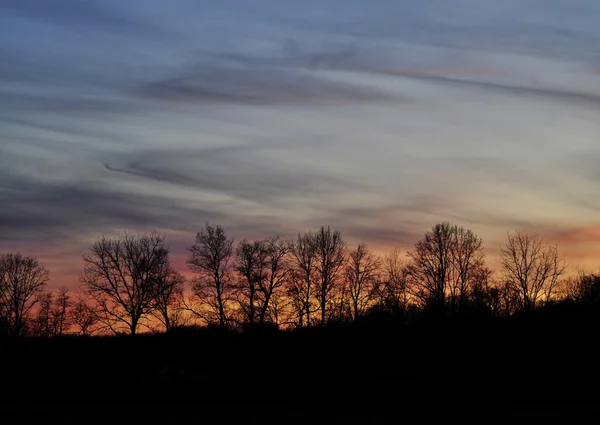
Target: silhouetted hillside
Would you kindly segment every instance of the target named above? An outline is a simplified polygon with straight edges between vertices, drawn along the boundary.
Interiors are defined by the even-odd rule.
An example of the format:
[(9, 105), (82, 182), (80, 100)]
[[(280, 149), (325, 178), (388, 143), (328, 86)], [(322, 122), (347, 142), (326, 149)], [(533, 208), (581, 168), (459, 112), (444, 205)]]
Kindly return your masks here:
[[(351, 418), (395, 414), (396, 418), (445, 414), (461, 418), (479, 410), (503, 419), (518, 406), (525, 406), (525, 411), (543, 409), (542, 416), (566, 403), (597, 403), (600, 373), (596, 352), (596, 336), (600, 318), (599, 310), (564, 302), (541, 309), (533, 316), (525, 315), (499, 319), (475, 320), (418, 321), (409, 326), (391, 325), (380, 327), (365, 323), (288, 331), (240, 332), (191, 327), (177, 329), (167, 334), (105, 337), (30, 338), (4, 341), (4, 386), (11, 389), (5, 400), (60, 403), (124, 403), (139, 402), (156, 404), (178, 402), (229, 404), (234, 411), (222, 414), (243, 414), (232, 406), (255, 405), (246, 414), (259, 419), (261, 410), (275, 403), (290, 406), (281, 422), (289, 423), (308, 414), (306, 423), (315, 423), (307, 412), (317, 412), (323, 404), (329, 413), (336, 405), (345, 406), (338, 414)], [(489, 418), (479, 423), (491, 423)]]

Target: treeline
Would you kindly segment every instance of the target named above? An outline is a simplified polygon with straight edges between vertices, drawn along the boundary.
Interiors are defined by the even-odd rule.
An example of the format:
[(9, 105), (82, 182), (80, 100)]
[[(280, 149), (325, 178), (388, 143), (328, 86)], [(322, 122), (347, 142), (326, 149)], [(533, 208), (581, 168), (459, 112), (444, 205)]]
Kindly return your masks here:
[(548, 244), (537, 234), (524, 231), (510, 232), (500, 254), (500, 269), (495, 273), (487, 267), (482, 239), (469, 229), (446, 222), (434, 225), (405, 255), (397, 249), (379, 257), (365, 245), (348, 246), (339, 231), (328, 226), (299, 234), (293, 241), (271, 236), (267, 239), (234, 241), (221, 226), (207, 223), (188, 248), (187, 264), (194, 277), (188, 280), (172, 267), (164, 235), (155, 232), (99, 238), (82, 257), (81, 290), (73, 294), (64, 287), (53, 293), (45, 291), (50, 272), (35, 258), (17, 252), (0, 255), (0, 329), (4, 335), (47, 337), (68, 334), (134, 334), (147, 331), (162, 332), (191, 325), (229, 329), (294, 329), (353, 323), (405, 325), (423, 319), (482, 319), (534, 314), (540, 307), (564, 303), (592, 306), (600, 300), (600, 274), (585, 273), (565, 279), (566, 262), (555, 246)]

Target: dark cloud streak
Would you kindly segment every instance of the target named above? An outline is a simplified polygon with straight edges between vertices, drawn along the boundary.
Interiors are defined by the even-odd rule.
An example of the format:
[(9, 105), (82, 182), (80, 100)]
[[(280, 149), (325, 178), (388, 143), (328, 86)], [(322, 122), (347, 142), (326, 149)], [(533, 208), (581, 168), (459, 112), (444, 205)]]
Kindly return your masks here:
[(0, 187), (0, 241), (14, 241), (25, 240), (40, 241), (50, 238), (62, 240), (68, 240), (83, 234), (109, 232), (113, 229), (148, 227), (158, 227), (174, 229), (188, 229), (191, 224), (199, 220), (223, 218), (221, 214), (209, 210), (191, 209), (183, 205), (178, 205), (160, 196), (143, 195), (118, 191), (84, 182), (44, 182), (36, 179), (2, 173)]
[(3, 0), (0, 7), (5, 13), (19, 15), (44, 23), (51, 23), (71, 29), (94, 29), (121, 33), (129, 35), (141, 35), (145, 37), (161, 37), (174, 34), (163, 28), (146, 23), (127, 15), (124, 10), (117, 10), (106, 7), (100, 2), (85, 0)]
[[(28, 118), (24, 118), (19, 113), (14, 116), (0, 116), (0, 123), (20, 129), (31, 130), (36, 130), (51, 133), (58, 135), (64, 135), (76, 137), (83, 137), (92, 138), (100, 140), (116, 140), (126, 142), (124, 137), (112, 132), (104, 132), (85, 126), (85, 122), (81, 122), (71, 125), (55, 123), (51, 121), (38, 121)], [(36, 141), (42, 144), (49, 141), (47, 138), (37, 138), (29, 136), (11, 136), (11, 138)]]
[(280, 202), (289, 197), (303, 197), (337, 193), (341, 190), (360, 189), (364, 186), (346, 177), (336, 177), (321, 171), (292, 167), (268, 159), (260, 145), (226, 147), (174, 151), (161, 150), (138, 151), (128, 156), (120, 155), (103, 164), (110, 171), (195, 189), (202, 191), (218, 192), (246, 200), (258, 202)]
[(367, 44), (357, 42), (335, 50), (325, 50), (320, 52), (298, 51), (297, 43), (293, 40), (282, 43), (282, 52), (274, 56), (253, 56), (238, 54), (225, 54), (218, 55), (203, 51), (197, 61), (203, 65), (189, 65), (174, 77), (144, 84), (136, 90), (141, 97), (154, 100), (207, 103), (235, 103), (252, 105), (271, 104), (295, 104), (327, 102), (376, 102), (413, 100), (408, 96), (403, 96), (364, 85), (344, 83), (325, 78), (328, 72), (335, 71), (413, 79), (429, 83), (463, 87), (511, 95), (525, 96), (547, 100), (578, 103), (597, 107), (600, 103), (600, 92), (583, 91), (532, 82), (525, 84), (477, 77), (476, 69), (470, 70), (467, 62), (463, 71), (464, 77), (453, 76), (455, 70), (446, 70), (435, 67), (435, 62), (428, 68), (416, 68), (408, 62), (400, 65), (390, 63), (385, 57), (385, 52), (371, 53)]
[(187, 65), (185, 69), (177, 71), (177, 76), (141, 85), (136, 92), (143, 97), (151, 100), (208, 103), (235, 103), (253, 105), (321, 103), (373, 102), (398, 101), (402, 98), (366, 85), (352, 84), (328, 79), (317, 71), (325, 61), (333, 62), (346, 56), (342, 51), (340, 58), (337, 52), (318, 54), (307, 57), (266, 57), (235, 54), (216, 55), (204, 52), (197, 60), (198, 64)]

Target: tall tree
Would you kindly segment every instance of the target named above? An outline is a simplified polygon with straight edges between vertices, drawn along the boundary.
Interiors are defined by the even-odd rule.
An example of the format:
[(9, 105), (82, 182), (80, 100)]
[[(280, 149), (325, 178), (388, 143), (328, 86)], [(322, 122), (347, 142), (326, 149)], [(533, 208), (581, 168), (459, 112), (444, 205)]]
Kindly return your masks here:
[(498, 316), (500, 309), (500, 294), (493, 278), (493, 271), (486, 266), (482, 266), (478, 270), (477, 274), (473, 274), (470, 280), (468, 290), (468, 299), (465, 297), (465, 303), (458, 312), (465, 313), (465, 308), (468, 304), (468, 312), (479, 315)]
[(271, 322), (275, 322), (274, 317), (268, 317), (276, 315), (277, 310), (273, 301), (280, 298), (280, 293), (287, 281), (290, 271), (288, 260), (289, 247), (289, 243), (277, 237), (271, 237), (263, 241), (265, 252), (266, 250), (266, 264), (264, 278), (259, 281), (259, 288), (261, 296), (261, 303), (259, 311), (259, 325), (264, 325), (268, 318)]
[(234, 268), (240, 276), (239, 282), (236, 286), (238, 293), (238, 301), (244, 316), (243, 323), (251, 327), (256, 325), (260, 301), (260, 286), (266, 277), (267, 259), (268, 254), (263, 241), (256, 241), (250, 242), (244, 239), (238, 243), (236, 250), (236, 262)]
[(33, 307), (37, 303), (45, 285), (49, 279), (49, 272), (36, 258), (22, 255), (18, 253), (10, 253), (0, 255), (0, 314), (7, 325), (10, 333), (16, 336), (23, 336), (27, 319)]
[(96, 330), (96, 326), (99, 322), (99, 317), (94, 306), (90, 304), (91, 300), (87, 300), (80, 295), (71, 306), (69, 317), (70, 315), (70, 322), (75, 329), (76, 332), (81, 335), (86, 336), (92, 335)]
[(550, 300), (560, 277), (566, 270), (566, 260), (559, 255), (557, 246), (546, 244), (541, 237), (534, 233), (518, 230), (514, 232), (509, 232), (506, 244), (500, 251), (500, 260), (506, 282), (519, 295), (522, 309), (527, 312), (533, 312), (542, 297), (546, 301)]
[(182, 314), (183, 297), (185, 278), (170, 265), (168, 261), (161, 265), (157, 275), (158, 284), (155, 286), (153, 314), (163, 326), (167, 332), (177, 326), (182, 325)]
[(228, 311), (234, 287), (231, 277), (231, 267), (230, 262), (233, 251), (233, 239), (228, 238), (223, 227), (218, 225), (214, 226), (207, 221), (203, 230), (197, 233), (195, 243), (188, 248), (190, 255), (187, 262), (191, 270), (195, 272), (197, 276), (192, 283), (193, 294), (199, 304), (197, 308), (190, 308), (191, 311), (211, 324), (216, 324), (222, 328), (228, 326)]
[(68, 288), (64, 287), (60, 287), (56, 293), (48, 292), (40, 295), (38, 304), (36, 317), (33, 323), (32, 333), (37, 336), (51, 337), (63, 335), (68, 329), (70, 325), (68, 310), (71, 304)]
[(152, 313), (155, 306), (155, 295), (160, 281), (160, 275), (169, 262), (169, 250), (164, 245), (165, 236), (153, 232), (135, 236), (127, 234), (112, 238), (103, 236), (94, 244), (88, 253), (83, 254), (84, 270), (80, 277), (81, 282), (85, 285), (89, 296), (96, 301), (98, 314), (104, 324), (116, 333), (126, 330), (131, 334), (136, 334), (142, 320)]
[(315, 293), (321, 314), (321, 327), (326, 323), (327, 307), (332, 293), (336, 286), (342, 274), (345, 261), (346, 247), (340, 232), (329, 227), (322, 226), (313, 236), (316, 255), (316, 273), (317, 277), (315, 281), (316, 287)]
[(446, 298), (448, 287), (448, 279), (451, 272), (452, 262), (452, 250), (453, 234), (452, 227), (448, 222), (434, 225), (430, 231), (426, 232), (425, 236), (416, 243), (413, 250), (409, 251), (407, 255), (411, 261), (410, 269), (412, 288), (412, 293), (424, 303), (439, 313), (444, 312), (446, 305)]
[(64, 286), (60, 286), (57, 291), (55, 298), (51, 317), (54, 329), (54, 335), (62, 335), (68, 330), (71, 325), (69, 311), (72, 305), (71, 298), (68, 288)]
[(374, 299), (378, 288), (379, 277), (380, 273), (381, 261), (376, 255), (369, 251), (367, 245), (360, 243), (356, 249), (349, 252), (349, 260), (345, 270), (346, 281), (352, 309), (352, 317), (354, 321), (362, 314)]
[(235, 268), (241, 278), (238, 286), (240, 307), (244, 314), (246, 323), (251, 326), (258, 325), (264, 325), (269, 317), (271, 302), (275, 293), (283, 287), (289, 270), (286, 259), (289, 248), (289, 244), (278, 237), (274, 237), (263, 240), (250, 242), (245, 240), (238, 243), (236, 254), (236, 264)]
[(583, 304), (600, 304), (600, 274), (597, 272), (587, 272), (583, 270), (578, 270), (577, 274), (566, 279), (564, 279), (561, 286), (562, 298)]
[(384, 257), (382, 263), (383, 278), (377, 291), (379, 307), (391, 312), (404, 312), (408, 305), (409, 300), (408, 285), (410, 271), (407, 262), (402, 259), (400, 250), (396, 247)]
[(51, 312), (53, 301), (53, 295), (50, 291), (39, 295), (35, 317), (31, 322), (30, 333), (35, 336), (44, 337), (48, 337), (52, 336), (52, 325)]
[(487, 279), (486, 270), (484, 270), (485, 262), (482, 239), (470, 230), (457, 226), (452, 226), (451, 257), (453, 268), (451, 276), (450, 288), (455, 311), (463, 313), (469, 300), (471, 294), (476, 285), (478, 285), (482, 279)]
[(413, 286), (413, 294), (427, 305), (439, 313), (445, 312), (449, 304), (457, 311), (464, 309), (473, 286), (482, 275), (482, 270), (485, 266), (482, 240), (470, 230), (447, 222), (444, 222), (433, 226), (408, 254), (411, 261), (410, 266), (411, 282)]
[(269, 303), (265, 319), (265, 323), (269, 323), (277, 326), (278, 327), (298, 327), (298, 318), (297, 311), (294, 305), (294, 300), (289, 295), (287, 291), (292, 275), (291, 270), (286, 276), (284, 285), (272, 294)]
[(299, 233), (296, 240), (292, 241), (289, 246), (291, 255), (291, 269), (290, 278), (288, 282), (288, 294), (292, 301), (291, 302), (296, 313), (296, 323), (298, 327), (311, 326), (311, 314), (314, 310), (312, 301), (316, 277), (317, 249), (314, 234), (310, 232), (303, 234)]

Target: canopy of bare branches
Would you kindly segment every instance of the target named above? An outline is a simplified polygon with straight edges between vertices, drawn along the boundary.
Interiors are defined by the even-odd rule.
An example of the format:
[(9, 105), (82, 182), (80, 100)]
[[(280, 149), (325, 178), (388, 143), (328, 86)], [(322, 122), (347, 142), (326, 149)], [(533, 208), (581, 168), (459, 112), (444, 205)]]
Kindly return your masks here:
[(222, 328), (298, 328), (359, 321), (374, 314), (388, 314), (401, 323), (423, 314), (437, 316), (510, 316), (519, 311), (532, 311), (559, 299), (592, 300), (597, 288), (595, 275), (585, 274), (565, 279), (566, 262), (555, 246), (546, 244), (538, 234), (524, 231), (509, 232), (506, 243), (500, 250), (501, 269), (494, 273), (486, 264), (483, 240), (471, 230), (446, 222), (436, 224), (405, 253), (397, 248), (381, 255), (362, 243), (349, 247), (339, 230), (326, 226), (299, 234), (291, 241), (276, 236), (254, 240), (243, 239), (235, 243), (222, 226), (206, 222), (188, 249), (187, 265), (193, 277), (188, 281), (172, 266), (165, 236), (155, 232), (100, 237), (83, 256), (82, 291), (73, 293), (63, 287), (54, 292), (42, 292), (50, 273), (34, 258), (12, 253), (0, 256), (0, 322), (5, 333), (55, 336), (70, 332), (78, 334), (160, 332), (186, 325), (214, 326)]

